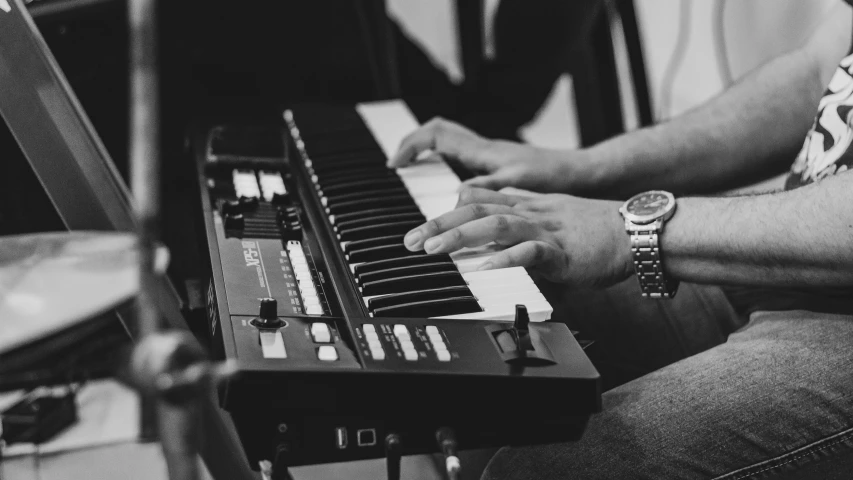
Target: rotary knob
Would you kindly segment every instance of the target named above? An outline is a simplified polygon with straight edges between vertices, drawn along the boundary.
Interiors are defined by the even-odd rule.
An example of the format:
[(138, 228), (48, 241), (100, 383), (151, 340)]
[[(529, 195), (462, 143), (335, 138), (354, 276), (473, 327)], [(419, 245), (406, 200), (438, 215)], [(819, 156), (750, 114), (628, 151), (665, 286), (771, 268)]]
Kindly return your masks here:
[(277, 311), (277, 300), (273, 298), (263, 298), (260, 302), (259, 313), (258, 317), (251, 322), (259, 328), (277, 328), (283, 326), (284, 322), (278, 318)]

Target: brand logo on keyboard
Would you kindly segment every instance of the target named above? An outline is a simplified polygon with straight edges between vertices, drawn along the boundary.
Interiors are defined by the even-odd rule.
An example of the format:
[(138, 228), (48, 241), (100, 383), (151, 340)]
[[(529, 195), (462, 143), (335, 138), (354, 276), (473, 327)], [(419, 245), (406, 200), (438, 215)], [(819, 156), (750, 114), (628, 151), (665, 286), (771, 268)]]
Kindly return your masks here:
[(242, 241), (243, 253), (247, 268), (248, 267), (258, 267), (260, 264), (260, 256), (257, 243), (248, 241)]
[(11, 12), (11, 7), (7, 0), (0, 0), (0, 10), (2, 10), (7, 13)]

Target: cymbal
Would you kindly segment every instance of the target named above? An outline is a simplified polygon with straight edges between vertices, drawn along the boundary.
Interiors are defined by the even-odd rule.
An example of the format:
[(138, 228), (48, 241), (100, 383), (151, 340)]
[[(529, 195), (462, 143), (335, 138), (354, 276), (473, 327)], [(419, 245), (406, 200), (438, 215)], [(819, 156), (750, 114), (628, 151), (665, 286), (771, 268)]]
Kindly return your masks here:
[(96, 317), (132, 298), (139, 291), (138, 260), (135, 236), (130, 234), (93, 232), (64, 232), (0, 237), (0, 354), (59, 332)]

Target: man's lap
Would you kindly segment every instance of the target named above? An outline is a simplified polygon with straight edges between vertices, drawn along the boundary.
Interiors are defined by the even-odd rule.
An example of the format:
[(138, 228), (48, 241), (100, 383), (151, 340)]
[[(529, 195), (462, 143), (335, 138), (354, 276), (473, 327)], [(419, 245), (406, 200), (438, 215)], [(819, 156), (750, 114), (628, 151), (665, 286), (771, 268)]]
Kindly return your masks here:
[[(853, 353), (853, 317), (796, 311), (756, 313), (746, 326), (730, 336), (728, 341), (706, 350), (702, 341), (695, 342), (676, 325), (660, 330), (650, 318), (635, 321), (648, 326), (678, 343), (688, 357), (604, 393), (602, 412), (592, 418), (582, 439), (573, 443), (500, 450), (484, 475), (484, 479), (613, 478), (723, 478), (730, 480), (745, 478), (833, 478), (831, 472), (853, 472)], [(702, 288), (690, 294), (698, 298), (681, 302), (709, 301)], [(638, 372), (664, 360), (640, 361)], [(711, 336), (716, 326), (696, 326)], [(611, 342), (604, 350), (606, 358), (616, 344)], [(732, 318), (728, 319), (718, 329), (723, 334)], [(611, 334), (612, 325), (598, 332)], [(542, 399), (549, 404), (560, 399)], [(714, 322), (696, 317), (697, 322)], [(575, 313), (586, 307), (575, 306)]]

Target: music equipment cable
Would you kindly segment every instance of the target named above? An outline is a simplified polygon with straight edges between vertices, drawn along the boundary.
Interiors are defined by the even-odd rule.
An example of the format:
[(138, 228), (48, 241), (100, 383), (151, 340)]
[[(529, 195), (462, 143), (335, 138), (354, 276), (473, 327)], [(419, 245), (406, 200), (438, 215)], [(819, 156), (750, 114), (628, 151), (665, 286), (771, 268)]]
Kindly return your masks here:
[(385, 438), (386, 465), (387, 471), (387, 480), (400, 480), (401, 474), (402, 439), (397, 433), (389, 433)]
[(436, 432), (436, 439), (439, 448), (445, 457), (445, 467), (447, 474), (448, 480), (460, 480), (461, 463), (457, 453), (458, 445), (455, 433), (450, 427), (441, 427)]

